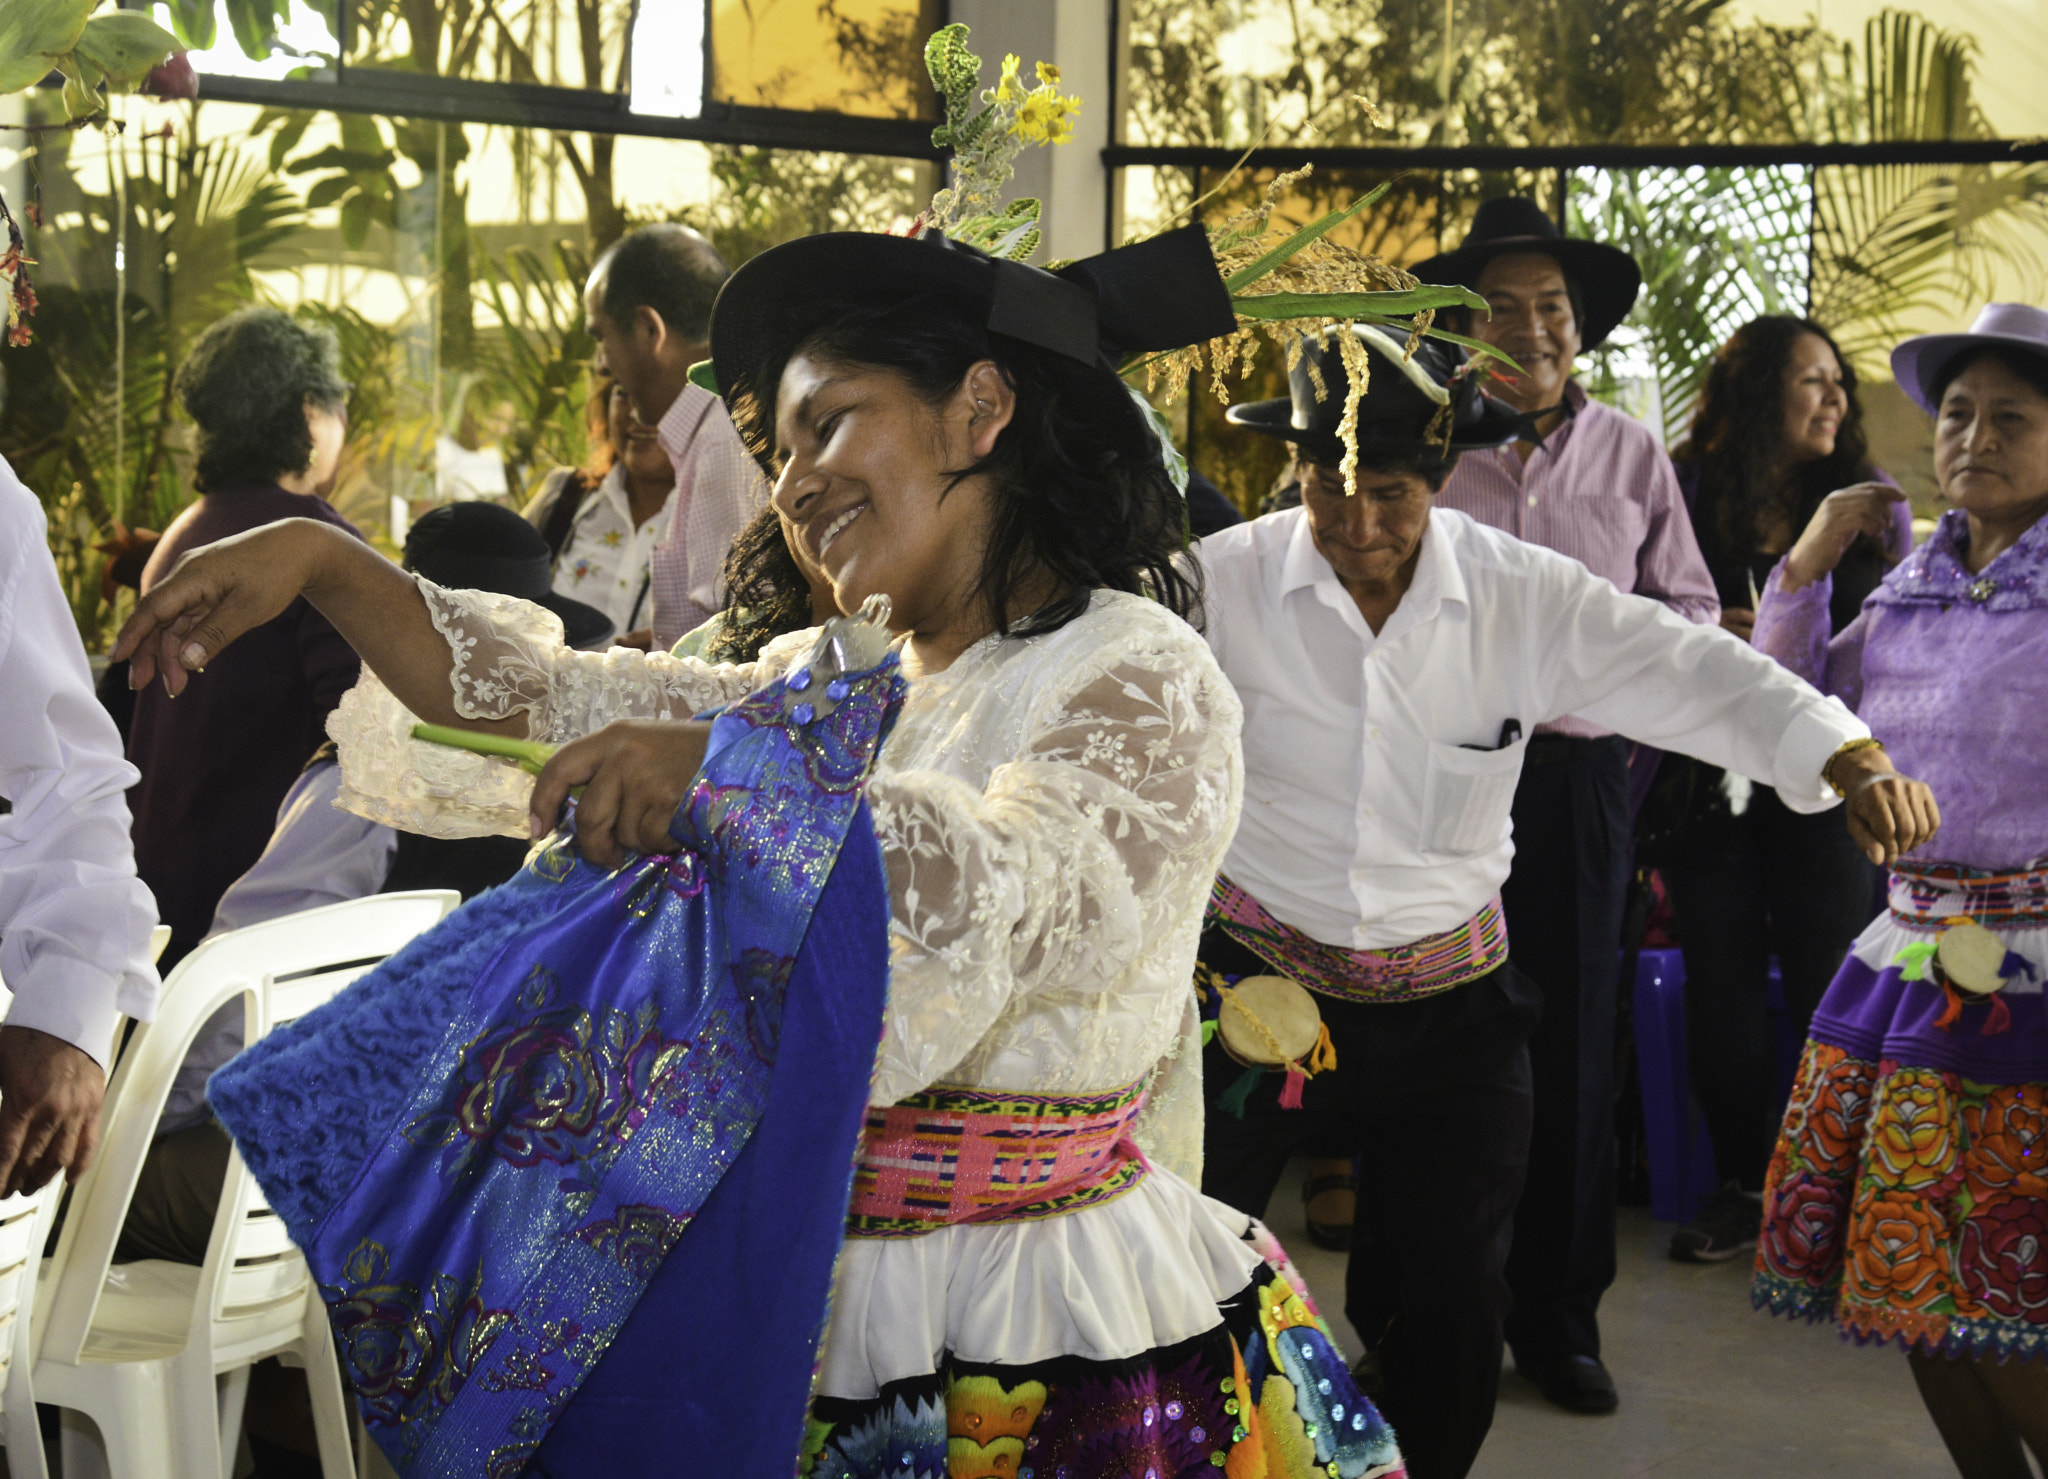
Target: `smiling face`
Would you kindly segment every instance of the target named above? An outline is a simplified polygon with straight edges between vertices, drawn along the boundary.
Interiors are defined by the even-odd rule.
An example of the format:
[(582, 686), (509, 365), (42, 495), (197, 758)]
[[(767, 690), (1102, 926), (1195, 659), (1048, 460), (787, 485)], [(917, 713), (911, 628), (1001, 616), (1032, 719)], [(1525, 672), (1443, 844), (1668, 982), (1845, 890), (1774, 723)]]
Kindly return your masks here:
[(2008, 525), (2030, 525), (2048, 511), (2048, 398), (2013, 372), (1999, 356), (1988, 354), (1977, 357), (1945, 387), (1936, 421), (1934, 457), (1936, 475), (1945, 497), (1975, 519)]
[(607, 405), (607, 425), (610, 441), (629, 478), (639, 481), (668, 483), (674, 480), (673, 467), (658, 440), (655, 428), (641, 421), (633, 412), (630, 398), (621, 382), (614, 381), (609, 393)]
[(1358, 469), (1356, 496), (1347, 496), (1340, 470), (1302, 460), (1295, 469), (1302, 491), (1302, 502), (1314, 544), (1341, 581), (1352, 592), (1404, 588), (1429, 521), (1434, 496), (1427, 480), (1413, 472), (1392, 473)]
[(1825, 339), (1810, 332), (1800, 334), (1793, 342), (1787, 363), (1782, 372), (1784, 417), (1782, 434), (1785, 459), (1794, 465), (1818, 461), (1833, 454), (1839, 430), (1847, 415), (1849, 402), (1841, 364)]
[(1472, 315), (1471, 334), (1514, 358), (1525, 372), (1501, 388), (1500, 395), (1521, 410), (1545, 409), (1560, 404), (1581, 344), (1581, 326), (1577, 323), (1562, 267), (1554, 257), (1537, 253), (1499, 255), (1486, 263), (1473, 286), (1487, 301), (1492, 316)]
[(978, 362), (945, 400), (935, 406), (893, 371), (835, 361), (799, 351), (783, 371), (777, 396), (775, 430), (779, 466), (773, 499), (800, 565), (815, 565), (831, 581), (839, 610), (851, 612), (874, 593), (891, 597), (894, 629), (921, 634), (989, 623), (972, 609), (988, 540), (991, 494), (986, 478), (955, 480), (953, 474), (986, 456), (1014, 408), (1014, 396), (993, 361)]

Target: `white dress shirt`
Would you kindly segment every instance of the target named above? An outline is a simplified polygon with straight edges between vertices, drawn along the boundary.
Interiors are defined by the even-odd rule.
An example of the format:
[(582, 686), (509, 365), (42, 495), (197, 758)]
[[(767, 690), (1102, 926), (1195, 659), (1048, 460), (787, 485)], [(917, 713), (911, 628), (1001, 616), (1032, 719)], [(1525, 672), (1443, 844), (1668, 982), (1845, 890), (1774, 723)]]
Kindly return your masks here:
[[(1513, 857), (1509, 813), (1529, 736), (1538, 724), (1573, 713), (1639, 741), (1693, 755), (1776, 787), (1788, 807), (1814, 813), (1837, 802), (1820, 771), (1838, 746), (1869, 731), (1848, 709), (1717, 627), (1694, 625), (1653, 600), (1625, 594), (1578, 562), (1438, 507), (1432, 511), (1410, 588), (1376, 637), (1314, 542), (1298, 507), (1210, 535), (1196, 547), (1206, 575), (1205, 636), (1244, 703), (1245, 807), (1223, 870), (1282, 921), (1327, 944), (1354, 949), (1401, 945), (1465, 923), (1502, 885)], [(1507, 720), (1522, 738), (1499, 748)]]
[[(632, 517), (623, 462), (615, 462), (597, 489), (584, 500), (575, 517), (554, 571), (553, 593), (579, 601), (606, 612), (621, 635), (649, 626), (652, 612), (651, 564), (654, 547), (667, 531), (676, 496), (673, 488), (660, 509), (636, 527)], [(573, 489), (565, 487), (558, 496), (572, 496)]]
[(0, 977), (14, 994), (5, 1023), (47, 1032), (107, 1064), (118, 1014), (148, 1021), (154, 1014), (159, 984), (149, 945), (158, 912), (150, 891), (136, 876), (125, 793), (139, 775), (123, 757), (120, 735), (95, 696), (86, 657), (50, 556), (44, 510), (4, 461), (0, 459), (0, 795), (9, 804), (0, 818)]

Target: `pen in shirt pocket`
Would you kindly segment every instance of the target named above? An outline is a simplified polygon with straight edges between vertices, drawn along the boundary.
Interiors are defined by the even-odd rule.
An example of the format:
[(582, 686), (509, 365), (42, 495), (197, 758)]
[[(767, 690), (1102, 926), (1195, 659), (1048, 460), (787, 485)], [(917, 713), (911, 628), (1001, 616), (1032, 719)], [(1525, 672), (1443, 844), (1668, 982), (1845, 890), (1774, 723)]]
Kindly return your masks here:
[(1522, 727), (1518, 719), (1510, 718), (1502, 722), (1497, 743), (1491, 747), (1474, 744), (1461, 745), (1460, 748), (1477, 751), (1497, 751), (1504, 750), (1518, 741), (1522, 734)]

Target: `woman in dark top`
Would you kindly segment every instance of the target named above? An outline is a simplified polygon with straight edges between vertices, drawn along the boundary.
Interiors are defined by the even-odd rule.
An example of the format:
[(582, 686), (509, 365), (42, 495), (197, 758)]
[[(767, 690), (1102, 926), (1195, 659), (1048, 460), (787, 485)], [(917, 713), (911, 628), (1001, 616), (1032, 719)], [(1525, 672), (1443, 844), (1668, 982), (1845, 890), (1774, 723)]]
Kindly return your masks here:
[[(160, 684), (137, 693), (128, 754), (142, 778), (130, 795), (138, 872), (154, 893), (173, 938), (162, 961), (166, 969), (204, 937), (221, 894), (262, 853), (284, 794), (325, 736), (325, 719), (359, 675), (358, 657), (309, 603), (301, 598), (210, 665), (174, 703)], [(141, 575), (146, 594), (190, 550), (279, 519), (308, 516), (355, 531), (329, 504), (346, 428), (347, 385), (339, 376), (334, 336), (270, 308), (249, 308), (225, 318), (203, 334), (177, 376), (175, 391), (199, 431), (195, 482), (202, 494), (166, 530)]]
[[(1685, 1261), (1719, 1261), (1756, 1245), (1761, 1219), (1760, 1194), (1782, 1104), (1776, 1044), (1765, 1009), (1769, 956), (1778, 956), (1784, 1001), (1801, 1041), (1811, 1014), (1854, 938), (1873, 914), (1882, 875), (1856, 848), (1831, 813), (1804, 816), (1787, 809), (1772, 790), (1676, 756), (1665, 756), (1659, 798), (1684, 797), (1683, 818), (1658, 859), (1674, 908), (1686, 962), (1690, 1078), (1714, 1144), (1720, 1191), (1672, 1238), (1671, 1255)], [(1689, 438), (1673, 455), (1702, 552), (1717, 585), (1726, 629), (1749, 641), (1759, 592), (1773, 567), (1805, 531), (1849, 545), (1835, 573), (1831, 616), (1835, 631), (1850, 623), (1888, 570), (1911, 549), (1911, 516), (1903, 494), (1869, 463), (1854, 373), (1824, 329), (1809, 320), (1773, 314), (1748, 322), (1731, 336), (1708, 375)]]

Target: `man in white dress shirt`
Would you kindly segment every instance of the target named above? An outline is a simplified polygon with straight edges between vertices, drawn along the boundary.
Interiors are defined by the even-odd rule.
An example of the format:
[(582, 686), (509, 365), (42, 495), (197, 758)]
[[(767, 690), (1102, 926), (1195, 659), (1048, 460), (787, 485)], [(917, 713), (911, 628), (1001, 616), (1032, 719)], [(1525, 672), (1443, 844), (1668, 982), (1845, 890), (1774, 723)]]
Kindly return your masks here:
[(1202, 962), (1225, 977), (1278, 973), (1312, 989), (1337, 1053), (1337, 1068), (1309, 1080), (1298, 1110), (1280, 1107), (1278, 1077), (1269, 1075), (1239, 1116), (1216, 1103), (1240, 1069), (1210, 1047), (1204, 1191), (1260, 1214), (1293, 1150), (1343, 1134), (1364, 1158), (1346, 1311), (1369, 1349), (1365, 1368), (1415, 1479), (1454, 1479), (1468, 1472), (1492, 1420), (1508, 1297), (1502, 1269), (1528, 1152), (1531, 1103), (1526, 1040), (1541, 1005), (1535, 990), (1509, 966), (1498, 895), (1514, 854), (1509, 815), (1529, 736), (1537, 725), (1570, 713), (1775, 785), (1793, 808), (1817, 812), (1849, 794), (1851, 830), (1878, 855), (1918, 846), (1936, 822), (1926, 788), (1896, 775), (1854, 715), (1737, 640), (1614, 587), (1578, 562), (1431, 505), (1458, 451), (1502, 444), (1521, 429), (1516, 415), (1480, 394), (1458, 351), (1427, 340), (1406, 368), (1375, 350), (1359, 418), (1356, 494), (1347, 494), (1336, 433), (1347, 377), (1335, 352), (1311, 346), (1328, 397), (1320, 399), (1306, 357), (1291, 377), (1291, 399), (1233, 408), (1233, 420), (1296, 443), (1303, 504), (1203, 539), (1205, 635), (1244, 702), (1245, 803), (1203, 934)]
[(584, 292), (586, 326), (599, 345), (599, 362), (626, 390), (635, 418), (653, 428), (676, 473), (667, 526), (655, 544), (650, 567), (652, 644), (662, 651), (714, 614), (723, 605), (719, 582), (726, 556), (739, 533), (767, 503), (768, 487), (718, 397), (688, 381), (690, 365), (708, 357), (710, 309), (730, 270), (708, 240), (686, 226), (662, 223), (636, 229), (619, 240), (596, 262)]
[(0, 978), (13, 996), (0, 1029), (0, 1195), (34, 1190), (62, 1170), (75, 1179), (92, 1159), (114, 1030), (121, 1015), (145, 1021), (153, 1016), (159, 983), (149, 948), (156, 903), (136, 875), (125, 792), (138, 780), (111, 719), (96, 699), (84, 651), (49, 553), (44, 510), (4, 461), (0, 461)]

